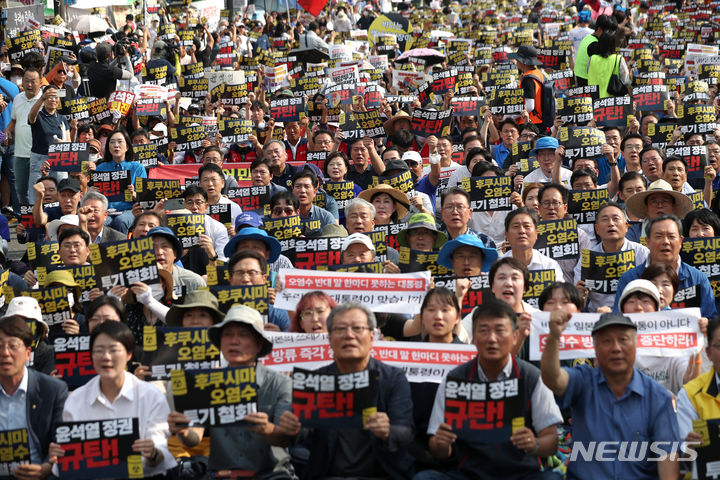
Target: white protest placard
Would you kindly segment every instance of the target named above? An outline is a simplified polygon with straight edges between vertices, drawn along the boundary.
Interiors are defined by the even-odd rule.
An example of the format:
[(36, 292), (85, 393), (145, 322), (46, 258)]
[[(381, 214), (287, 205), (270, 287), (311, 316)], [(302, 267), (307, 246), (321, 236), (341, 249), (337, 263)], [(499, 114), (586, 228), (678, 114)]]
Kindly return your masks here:
[(352, 50), (348, 45), (340, 44), (329, 45), (329, 56), (331, 60), (339, 59), (344, 60), (350, 61), (353, 59), (352, 54)]
[(208, 80), (208, 90), (210, 91), (219, 85), (224, 83), (227, 84), (236, 85), (245, 83), (245, 73), (241, 70), (221, 70), (219, 71), (205, 71), (205, 76)]
[[(373, 358), (402, 369), (410, 382), (427, 382), (440, 383), (447, 373), (458, 365), (469, 361), (476, 357), (477, 351), (475, 345), (465, 344), (449, 344), (418, 342), (375, 341), (370, 353)], [(330, 347), (327, 333), (313, 334), (297, 333), (265, 332), (273, 341), (273, 352), (260, 360), (265, 366), (280, 372), (292, 372), (294, 367), (312, 370), (324, 366), (333, 361), (333, 353)]]
[(425, 81), (425, 76), (422, 72), (418, 72), (398, 70), (393, 70), (392, 75), (392, 79), (393, 87), (397, 89), (399, 88), (403, 88), (405, 82), (410, 82), (414, 81), (418, 86)]
[(719, 50), (718, 46), (695, 44), (689, 43), (686, 48), (685, 63), (686, 70), (692, 75), (697, 75), (697, 67), (701, 58), (716, 56), (719, 54)]
[(156, 98), (162, 99), (163, 101), (167, 98), (168, 94), (168, 86), (164, 85), (146, 84), (141, 84), (136, 86), (135, 91), (136, 95), (141, 99)]
[(351, 83), (359, 83), (360, 80), (359, 75), (359, 70), (357, 65), (350, 66), (333, 68), (328, 68), (327, 73), (332, 82), (336, 84)]
[[(637, 356), (683, 357), (700, 352), (704, 343), (703, 335), (700, 331), (698, 321), (701, 316), (699, 308), (684, 308), (657, 312), (634, 314), (626, 314), (637, 326)], [(559, 360), (568, 360), (582, 358), (595, 358), (595, 353), (592, 338), (592, 328), (601, 315), (597, 313), (575, 313), (571, 318), (561, 337), (559, 348)], [(530, 334), (530, 361), (540, 361), (549, 333), (549, 324), (550, 312), (535, 312), (532, 316), (532, 322)]]
[(384, 70), (388, 69), (389, 65), (389, 60), (387, 55), (374, 55), (368, 57), (368, 61), (373, 67), (384, 71)]
[(373, 312), (413, 314), (420, 313), (420, 307), (430, 283), (430, 271), (391, 275), (302, 270), (298, 269), (280, 269), (279, 277), (284, 289), (278, 292), (275, 307), (289, 311), (295, 309), (300, 299), (304, 294), (318, 290), (325, 292), (339, 303), (353, 301), (363, 303)]

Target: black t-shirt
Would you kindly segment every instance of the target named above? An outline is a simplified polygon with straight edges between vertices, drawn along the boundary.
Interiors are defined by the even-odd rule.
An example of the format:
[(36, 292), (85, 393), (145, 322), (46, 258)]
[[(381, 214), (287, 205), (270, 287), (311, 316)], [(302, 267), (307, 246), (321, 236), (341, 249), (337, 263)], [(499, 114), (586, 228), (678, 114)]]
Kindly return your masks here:
[(360, 186), (364, 190), (368, 189), (371, 184), (372, 184), (374, 176), (378, 176), (374, 170), (371, 166), (361, 173), (359, 173), (353, 168), (348, 172), (346, 176), (346, 180), (351, 181)]
[(122, 69), (118, 67), (112, 66), (105, 62), (95, 62), (88, 67), (88, 75), (90, 94), (98, 98), (107, 97), (116, 90), (116, 81), (122, 78)]

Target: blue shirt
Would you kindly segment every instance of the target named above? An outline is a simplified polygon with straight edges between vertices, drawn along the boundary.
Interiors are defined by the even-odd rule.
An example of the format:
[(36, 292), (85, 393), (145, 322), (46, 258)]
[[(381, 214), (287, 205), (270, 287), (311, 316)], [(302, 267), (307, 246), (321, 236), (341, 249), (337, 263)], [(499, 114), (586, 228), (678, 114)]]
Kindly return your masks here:
[(438, 185), (432, 185), (428, 175), (426, 175), (420, 179), (419, 179), (415, 185), (415, 190), (419, 192), (425, 193), (429, 197), (430, 203), (434, 208), (436, 204), (436, 197), (437, 193)]
[(498, 165), (504, 165), (507, 157), (510, 156), (510, 151), (503, 143), (497, 144), (499, 145), (492, 146), (492, 155)]
[[(684, 289), (698, 285), (701, 302), (701, 313), (703, 317), (710, 318), (717, 314), (714, 293), (707, 277), (697, 269), (681, 261), (678, 272), (679, 282), (679, 287), (678, 291)], [(620, 277), (617, 289), (613, 311), (619, 313), (619, 300), (622, 293), (627, 284), (633, 280), (638, 279), (648, 264), (640, 265), (628, 271)]]
[[(588, 364), (564, 369), (569, 375), (569, 381), (565, 396), (558, 398), (560, 409), (572, 408), (572, 437), (574, 442), (579, 442), (593, 459), (586, 461), (580, 451), (575, 460), (568, 463), (567, 480), (581, 479), (612, 479), (625, 480), (658, 479), (657, 462), (647, 461), (615, 461), (599, 462), (594, 460), (600, 447), (590, 442), (614, 442), (605, 448), (603, 456), (617, 458), (622, 454), (629, 457), (636, 456), (643, 446), (626, 446), (623, 453), (619, 442), (650, 441), (681, 442), (676, 415), (673, 409), (670, 393), (659, 384), (635, 368), (632, 378), (623, 395), (619, 399), (611, 390), (600, 368), (592, 368)], [(647, 457), (655, 456), (647, 445)], [(670, 451), (670, 444), (660, 445)], [(590, 452), (593, 444), (596, 450)]]
[(288, 331), (290, 325), (289, 316), (287, 311), (275, 308), (273, 305), (269, 305), (269, 309), (268, 314), (269, 322), (277, 326), (284, 332)]
[[(106, 172), (124, 170), (130, 170), (130, 180), (134, 187), (135, 185), (136, 177), (147, 178), (147, 172), (141, 163), (136, 161), (123, 161), (119, 163), (113, 161), (108, 161), (98, 164), (95, 171), (102, 172)], [(110, 202), (108, 207), (118, 210), (127, 210), (132, 208), (132, 202)]]
[[(8, 395), (0, 385), (0, 430), (9, 430), (25, 428), (30, 432), (30, 426), (27, 417), (27, 406), (26, 401), (28, 382), (28, 372), (26, 367), (24, 367), (24, 373), (20, 384), (13, 395)], [(44, 459), (40, 458), (40, 453), (33, 439), (33, 435), (28, 435), (30, 451), (31, 463), (36, 464), (40, 464)]]
[(7, 106), (0, 116), (0, 128), (3, 132), (7, 127), (11, 120), (12, 105), (12, 101), (20, 92), (18, 86), (4, 78), (0, 77), (0, 95), (9, 96), (10, 103), (8, 102)]

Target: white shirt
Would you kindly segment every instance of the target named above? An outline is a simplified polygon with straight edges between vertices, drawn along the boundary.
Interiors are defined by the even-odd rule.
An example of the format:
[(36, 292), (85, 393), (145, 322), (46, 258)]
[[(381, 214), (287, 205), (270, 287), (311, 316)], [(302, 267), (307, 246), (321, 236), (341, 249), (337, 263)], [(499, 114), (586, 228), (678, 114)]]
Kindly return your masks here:
[[(529, 270), (542, 270), (555, 269), (555, 282), (561, 282), (565, 281), (562, 271), (558, 262), (544, 255), (537, 250), (533, 249), (532, 252), (533, 252), (530, 264), (527, 266)], [(501, 258), (512, 256), (512, 250), (508, 250)]]
[(224, 247), (229, 241), (227, 229), (224, 225), (208, 215), (205, 215), (205, 225), (206, 234), (212, 239), (213, 247), (220, 260), (225, 261), (228, 259), (224, 254)]
[[(523, 184), (523, 189), (525, 184), (530, 183), (549, 183), (553, 180), (550, 176), (546, 176), (543, 172), (541, 168), (537, 168), (524, 177)], [(572, 175), (572, 171), (565, 168), (561, 167), (560, 174), (560, 183), (570, 189), (570, 179)]]
[[(539, 377), (531, 396), (532, 426), (536, 433), (548, 427), (562, 423), (562, 415), (550, 389), (543, 384)], [(434, 436), (440, 424), (444, 422), (445, 396), (444, 388), (445, 386), (445, 380), (438, 387), (429, 421), (427, 433)], [(498, 377), (498, 381), (510, 378), (512, 374), (512, 364), (511, 357), (508, 355), (508, 361)], [(484, 373), (481, 366), (478, 361), (477, 370), (478, 378), (483, 381), (488, 381), (487, 377)]]
[(579, 46), (583, 39), (588, 35), (593, 33), (593, 29), (586, 27), (579, 27), (579, 26), (572, 29), (569, 33), (570, 40), (572, 41), (575, 54), (577, 54)]
[(42, 95), (41, 91), (38, 91), (37, 95), (29, 99), (23, 91), (14, 97), (11, 115), (12, 120), (15, 120), (14, 138), (15, 146), (15, 156), (19, 157), (28, 158), (31, 156), (32, 141), (32, 129), (28, 122), (28, 118), (30, 111), (35, 103)]
[(170, 432), (167, 420), (170, 410), (166, 399), (160, 390), (148, 383), (140, 380), (128, 372), (124, 372), (125, 378), (120, 393), (111, 403), (100, 390), (100, 375), (94, 377), (85, 385), (70, 393), (63, 410), (63, 421), (103, 420), (130, 417), (136, 417), (139, 421), (139, 438), (144, 439), (152, 439), (156, 448), (162, 453), (163, 459), (156, 467), (150, 467), (143, 457), (144, 472), (146, 476), (162, 474), (176, 465), (176, 461), (168, 449), (167, 440)]
[(226, 197), (221, 196), (217, 204), (230, 204), (231, 215), (231, 219), (232, 225), (235, 225), (236, 217), (243, 213), (239, 205)]
[(504, 223), (509, 211), (499, 211), (495, 212), (473, 212), (469, 225), (472, 230), (483, 233), (491, 238), (495, 243), (498, 248), (505, 240), (505, 228)]

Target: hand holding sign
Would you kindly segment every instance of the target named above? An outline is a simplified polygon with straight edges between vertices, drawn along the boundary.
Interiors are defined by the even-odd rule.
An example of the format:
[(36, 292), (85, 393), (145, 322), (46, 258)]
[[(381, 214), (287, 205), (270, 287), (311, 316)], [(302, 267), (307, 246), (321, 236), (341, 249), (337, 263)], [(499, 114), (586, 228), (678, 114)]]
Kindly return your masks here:
[(378, 438), (384, 441), (388, 440), (390, 431), (390, 421), (388, 415), (384, 412), (377, 412), (367, 418), (364, 428), (370, 431)]
[(532, 453), (539, 448), (538, 440), (530, 429), (526, 427), (521, 427), (514, 431), (510, 438), (510, 440), (516, 448), (522, 450), (526, 453)]

